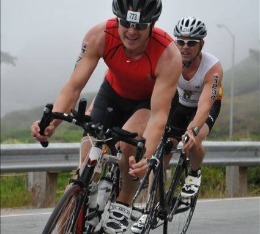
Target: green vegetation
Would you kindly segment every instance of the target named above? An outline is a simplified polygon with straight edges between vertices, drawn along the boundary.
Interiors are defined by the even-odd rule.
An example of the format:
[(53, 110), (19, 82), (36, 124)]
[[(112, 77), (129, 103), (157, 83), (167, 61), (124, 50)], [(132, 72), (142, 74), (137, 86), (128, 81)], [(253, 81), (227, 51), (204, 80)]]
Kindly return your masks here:
[[(234, 106), (233, 129), (233, 140), (260, 140), (260, 110), (259, 106), (260, 96), (260, 83), (259, 52), (250, 49), (250, 56), (235, 66), (234, 81)], [(230, 83), (231, 71), (229, 70), (226, 72), (224, 72), (223, 85), (224, 83), (224, 96), (221, 111), (211, 134), (209, 140), (224, 140), (228, 138), (229, 132), (230, 101)]]
[[(32, 207), (32, 193), (27, 191), (27, 174), (13, 174), (11, 175), (2, 175), (0, 180), (1, 182), (1, 208), (31, 207)], [(225, 198), (225, 168), (221, 167), (202, 167), (203, 181), (200, 192), (200, 199), (207, 198)], [(248, 169), (248, 196), (260, 196), (260, 167), (252, 167)], [(72, 173), (60, 173), (58, 177), (58, 182), (56, 196), (56, 201), (58, 201), (63, 193), (66, 186), (69, 180), (73, 175)]]
[(27, 191), (27, 178), (25, 174), (23, 175), (15, 174), (12, 174), (3, 176), (0, 177), (1, 187), (1, 208), (23, 207), (27, 207), (30, 206), (32, 199), (32, 195), (31, 193)]

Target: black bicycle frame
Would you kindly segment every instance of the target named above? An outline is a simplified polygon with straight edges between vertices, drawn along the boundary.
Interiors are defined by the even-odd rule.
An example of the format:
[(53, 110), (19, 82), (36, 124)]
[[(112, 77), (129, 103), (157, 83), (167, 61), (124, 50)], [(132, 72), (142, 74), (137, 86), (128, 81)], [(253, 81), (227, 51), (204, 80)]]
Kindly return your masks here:
[(172, 180), (168, 191), (166, 197), (166, 204), (168, 204), (167, 208), (171, 209), (173, 204), (172, 204), (174, 192), (176, 189), (180, 180), (180, 178), (184, 170), (185, 170), (185, 174), (187, 177), (188, 171), (187, 157), (185, 153), (181, 153), (180, 157), (177, 164), (175, 172), (173, 176), (174, 179), (175, 177), (175, 180)]

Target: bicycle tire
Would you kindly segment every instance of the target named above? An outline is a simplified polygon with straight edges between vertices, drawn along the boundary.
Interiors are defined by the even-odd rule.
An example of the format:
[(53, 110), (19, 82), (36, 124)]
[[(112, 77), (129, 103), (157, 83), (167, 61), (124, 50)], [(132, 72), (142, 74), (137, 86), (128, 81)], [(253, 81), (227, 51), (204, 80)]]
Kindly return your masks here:
[[(132, 205), (136, 207), (135, 202), (139, 200), (139, 195), (140, 197), (145, 190), (148, 195), (145, 201), (145, 207), (143, 210), (143, 212), (146, 216), (145, 222), (141, 230), (141, 234), (148, 234), (152, 228), (154, 229), (161, 225), (159, 222), (161, 219), (161, 212), (159, 202), (160, 204), (160, 200), (164, 199), (164, 195), (161, 195), (162, 189), (161, 191), (163, 181), (159, 181), (162, 177), (165, 181), (165, 175), (163, 159), (164, 151), (164, 144), (161, 144), (156, 151), (154, 155), (159, 161), (155, 164), (149, 168), (140, 186), (139, 186), (137, 194)], [(149, 179), (149, 186), (147, 189), (148, 181)], [(153, 173), (151, 179), (150, 177), (151, 173)], [(155, 163), (155, 161), (152, 162)]]
[(152, 228), (153, 230), (157, 225), (158, 220), (157, 213), (158, 213), (156, 208), (159, 201), (158, 202), (159, 193), (158, 189), (159, 177), (158, 175), (155, 175), (152, 182), (151, 183), (151, 187), (146, 205), (146, 214), (147, 216), (144, 227), (143, 228), (141, 234), (148, 234)]
[(186, 166), (181, 166), (180, 168), (176, 167), (175, 172), (175, 174), (172, 181), (174, 189), (172, 191), (173, 194), (166, 194), (173, 199), (167, 202), (172, 204), (167, 204), (171, 207), (171, 216), (172, 217), (168, 216), (168, 219), (164, 220), (163, 230), (163, 234), (165, 234), (169, 233), (168, 227), (169, 222), (171, 222), (172, 223), (171, 228), (171, 233), (178, 234), (185, 234), (187, 231), (192, 218), (193, 214), (195, 210), (196, 204), (198, 197), (198, 193), (194, 196), (186, 200), (180, 196), (180, 192), (183, 186), (186, 175), (187, 170), (185, 170)]
[(63, 195), (61, 199), (56, 206), (53, 211), (47, 222), (47, 223), (42, 233), (43, 234), (66, 234), (70, 233), (77, 234), (81, 233), (81, 228), (82, 222), (79, 227), (78, 225), (80, 212), (83, 204), (83, 193), (82, 188), (78, 185), (74, 184), (67, 189)]
[[(178, 234), (185, 234), (187, 231), (193, 216), (195, 209), (198, 197), (198, 194), (197, 194), (193, 197), (191, 197), (190, 205), (185, 208), (186, 207), (181, 208), (181, 204), (179, 205), (178, 206), (178, 207), (175, 214), (174, 213), (173, 218), (171, 222), (172, 223), (171, 228), (171, 233)], [(164, 228), (166, 228), (165, 226)]]

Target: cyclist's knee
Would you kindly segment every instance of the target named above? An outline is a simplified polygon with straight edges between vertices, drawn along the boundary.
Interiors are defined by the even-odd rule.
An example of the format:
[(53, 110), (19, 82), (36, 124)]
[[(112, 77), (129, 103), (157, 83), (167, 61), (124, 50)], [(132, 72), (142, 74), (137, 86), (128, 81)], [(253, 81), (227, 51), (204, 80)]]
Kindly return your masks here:
[(205, 149), (201, 143), (199, 144), (198, 144), (191, 148), (187, 153), (188, 158), (192, 158), (194, 160), (202, 160), (204, 157), (206, 152)]
[(131, 132), (136, 132), (140, 138), (142, 136), (147, 124), (150, 114), (150, 110), (146, 109), (139, 109), (141, 110), (137, 110), (128, 120), (125, 124), (124, 123), (123, 129), (127, 130)]

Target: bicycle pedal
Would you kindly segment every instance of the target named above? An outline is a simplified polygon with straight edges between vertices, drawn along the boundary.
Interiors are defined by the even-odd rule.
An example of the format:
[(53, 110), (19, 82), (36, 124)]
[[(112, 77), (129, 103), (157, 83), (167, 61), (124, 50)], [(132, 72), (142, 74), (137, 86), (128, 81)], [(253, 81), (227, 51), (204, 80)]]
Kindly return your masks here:
[(180, 202), (180, 205), (183, 205), (190, 206), (191, 202), (191, 198), (182, 198)]

